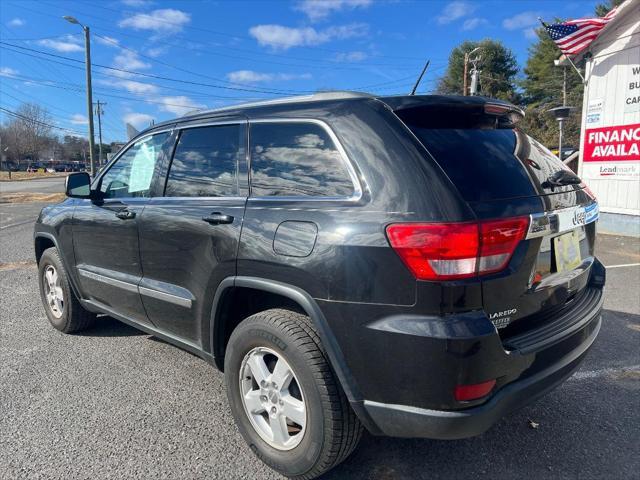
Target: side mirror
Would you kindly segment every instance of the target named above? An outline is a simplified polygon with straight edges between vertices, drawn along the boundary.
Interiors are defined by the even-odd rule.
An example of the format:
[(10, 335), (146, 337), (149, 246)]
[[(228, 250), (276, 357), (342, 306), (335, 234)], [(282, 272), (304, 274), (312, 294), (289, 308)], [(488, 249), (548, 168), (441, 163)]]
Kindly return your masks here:
[(85, 172), (81, 172), (79, 173), (72, 173), (66, 177), (65, 184), (65, 192), (68, 197), (75, 198), (82, 198), (87, 199), (91, 198), (91, 193), (90, 186), (91, 182), (89, 174)]

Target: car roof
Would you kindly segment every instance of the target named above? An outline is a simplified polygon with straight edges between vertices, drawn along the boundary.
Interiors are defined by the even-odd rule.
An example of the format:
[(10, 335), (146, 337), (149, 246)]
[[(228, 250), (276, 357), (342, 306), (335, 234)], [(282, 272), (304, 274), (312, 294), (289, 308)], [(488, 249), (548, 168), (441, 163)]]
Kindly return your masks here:
[(138, 136), (179, 123), (190, 122), (214, 117), (245, 116), (250, 113), (255, 115), (261, 111), (272, 111), (275, 107), (279, 110), (296, 110), (308, 104), (312, 104), (316, 112), (326, 106), (357, 101), (379, 100), (395, 111), (420, 106), (434, 106), (451, 107), (467, 105), (479, 106), (489, 103), (518, 109), (509, 103), (501, 100), (478, 96), (442, 95), (413, 95), (377, 96), (364, 92), (342, 91), (327, 91), (308, 95), (288, 97), (233, 105), (212, 109), (199, 110), (190, 112), (181, 117), (156, 124), (142, 132)]

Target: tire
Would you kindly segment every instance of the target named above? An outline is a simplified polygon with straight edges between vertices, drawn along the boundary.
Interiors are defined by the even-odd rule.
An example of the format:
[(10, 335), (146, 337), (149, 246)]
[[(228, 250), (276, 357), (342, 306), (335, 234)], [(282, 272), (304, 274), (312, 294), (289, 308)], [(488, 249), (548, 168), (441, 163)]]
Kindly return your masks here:
[[(350, 406), (327, 360), (326, 354), (319, 337), (309, 317), (289, 310), (272, 309), (252, 315), (239, 324), (230, 337), (225, 356), (225, 379), (230, 407), (241, 434), (252, 450), (262, 461), (283, 475), (297, 479), (312, 479), (331, 469), (347, 458), (357, 446), (362, 434), (362, 426)], [(305, 423), (302, 428), (286, 417), (286, 429), (288, 433), (295, 432), (288, 440), (295, 439), (294, 446), (284, 446), (274, 435), (270, 442), (258, 425), (281, 425), (272, 420), (273, 409), (272, 402), (285, 400), (282, 416), (287, 406), (295, 402), (294, 396), (302, 399), (305, 411)], [(268, 392), (260, 402), (270, 410), (257, 415), (268, 415), (263, 424), (255, 413), (250, 419), (249, 407), (245, 407), (243, 388), (256, 388), (258, 375), (254, 375), (252, 359), (261, 355), (273, 382), (266, 382), (266, 390), (258, 386), (258, 392)], [(285, 360), (285, 366), (290, 366), (292, 376), (285, 393), (282, 383), (279, 396), (272, 393), (279, 388), (271, 384), (277, 380), (276, 367), (281, 360)], [(273, 360), (274, 355), (278, 357), (274, 365)], [(254, 389), (246, 395), (254, 395)]]
[[(74, 333), (87, 329), (94, 324), (96, 315), (83, 308), (70, 287), (67, 273), (55, 247), (50, 247), (43, 252), (38, 265), (38, 274), (40, 294), (47, 317), (50, 323), (58, 330), (65, 333)], [(55, 278), (55, 299), (49, 295), (52, 289), (50, 279)]]

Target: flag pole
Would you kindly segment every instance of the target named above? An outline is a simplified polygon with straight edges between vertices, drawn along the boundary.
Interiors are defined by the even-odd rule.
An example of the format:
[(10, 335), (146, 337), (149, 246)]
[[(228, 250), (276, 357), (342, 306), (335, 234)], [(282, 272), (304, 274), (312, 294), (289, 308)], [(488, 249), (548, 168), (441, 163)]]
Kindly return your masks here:
[[(563, 54), (564, 56), (569, 62), (581, 79), (584, 86), (586, 86), (587, 83), (585, 78), (574, 63), (569, 57), (567, 54)], [(538, 17), (538, 19), (544, 28), (545, 32), (553, 42), (553, 40), (549, 34), (548, 30), (547, 29), (547, 24), (543, 21), (541, 17)]]
[(581, 79), (584, 86), (585, 84), (585, 87), (587, 83), (584, 76), (582, 74), (571, 59), (565, 54), (565, 58), (566, 58), (577, 73)]

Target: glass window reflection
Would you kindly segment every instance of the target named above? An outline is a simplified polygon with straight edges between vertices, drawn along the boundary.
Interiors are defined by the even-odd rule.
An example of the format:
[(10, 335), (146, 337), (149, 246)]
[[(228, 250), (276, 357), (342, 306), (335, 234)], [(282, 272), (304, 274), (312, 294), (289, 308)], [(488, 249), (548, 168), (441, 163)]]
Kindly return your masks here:
[(311, 123), (257, 123), (251, 125), (251, 176), (252, 196), (303, 196), (346, 197), (353, 194), (353, 185), (339, 152), (327, 132), (321, 126)]
[(171, 165), (164, 196), (183, 197), (209, 197), (234, 196), (238, 194), (237, 175), (237, 164), (240, 157), (244, 156), (245, 148), (243, 147), (244, 127), (240, 125), (227, 125), (223, 126), (202, 127), (182, 131)]

